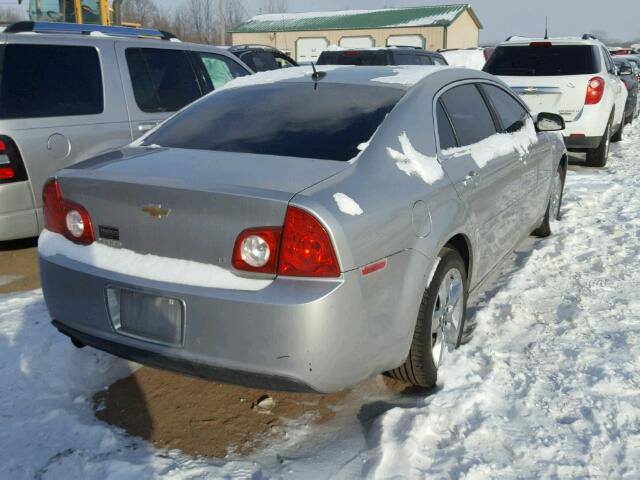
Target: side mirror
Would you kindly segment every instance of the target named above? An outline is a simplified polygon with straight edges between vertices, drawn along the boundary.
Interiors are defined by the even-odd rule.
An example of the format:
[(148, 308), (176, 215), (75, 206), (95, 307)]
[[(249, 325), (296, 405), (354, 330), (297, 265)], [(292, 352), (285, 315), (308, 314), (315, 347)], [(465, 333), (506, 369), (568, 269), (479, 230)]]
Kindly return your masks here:
[(538, 114), (535, 124), (536, 130), (538, 132), (543, 132), (560, 131), (565, 129), (565, 122), (562, 116), (552, 113), (543, 112)]
[(621, 66), (620, 68), (619, 66), (619, 76), (625, 76), (632, 75), (633, 73), (632, 69), (629, 67), (625, 66)]

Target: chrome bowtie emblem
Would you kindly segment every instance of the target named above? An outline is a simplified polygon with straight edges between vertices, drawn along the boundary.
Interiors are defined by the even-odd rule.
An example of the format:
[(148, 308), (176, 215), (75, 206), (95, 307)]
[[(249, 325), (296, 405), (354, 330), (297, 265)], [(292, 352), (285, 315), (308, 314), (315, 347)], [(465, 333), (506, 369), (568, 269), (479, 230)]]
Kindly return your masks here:
[(142, 208), (143, 212), (147, 214), (152, 218), (161, 219), (168, 217), (171, 213), (171, 209), (163, 208), (162, 205), (147, 205)]
[(537, 92), (537, 88), (535, 87), (528, 87), (524, 89), (524, 91), (525, 93), (532, 94)]

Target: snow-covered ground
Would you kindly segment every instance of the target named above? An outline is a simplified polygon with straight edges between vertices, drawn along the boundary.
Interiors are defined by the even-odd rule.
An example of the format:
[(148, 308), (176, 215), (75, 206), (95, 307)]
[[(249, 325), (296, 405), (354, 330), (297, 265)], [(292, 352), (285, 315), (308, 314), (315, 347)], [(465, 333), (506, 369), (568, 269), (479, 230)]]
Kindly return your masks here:
[(219, 461), (187, 458), (178, 452), (160, 451), (94, 419), (90, 400), (94, 392), (128, 373), (133, 366), (90, 349), (76, 350), (51, 327), (40, 291), (0, 297), (0, 479), (72, 479), (215, 478), (483, 478), (640, 478), (640, 130), (636, 125), (621, 144), (614, 145), (608, 169), (572, 168), (567, 181), (563, 221), (556, 236), (545, 240), (531, 240), (512, 256), (496, 286), (472, 306), (471, 314), (479, 326), (472, 342), (449, 356), (441, 372), (438, 391), (429, 396), (393, 394), (375, 382), (357, 388), (327, 426), (293, 427), (287, 439), (248, 458)]

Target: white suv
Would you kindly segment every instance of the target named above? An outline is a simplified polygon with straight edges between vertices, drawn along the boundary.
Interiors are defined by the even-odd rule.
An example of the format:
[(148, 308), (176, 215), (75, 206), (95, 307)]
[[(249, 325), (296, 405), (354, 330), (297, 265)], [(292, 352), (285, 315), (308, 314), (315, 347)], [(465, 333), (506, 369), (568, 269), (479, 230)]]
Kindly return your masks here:
[(563, 134), (568, 150), (587, 152), (587, 163), (592, 166), (604, 166), (607, 161), (610, 142), (621, 141), (627, 91), (617, 74), (617, 70), (607, 49), (600, 41), (586, 34), (582, 39), (578, 38), (528, 39), (512, 37), (498, 46), (484, 68), (486, 72), (497, 75), (522, 97), (534, 114), (542, 111), (558, 113), (565, 119), (566, 126)]

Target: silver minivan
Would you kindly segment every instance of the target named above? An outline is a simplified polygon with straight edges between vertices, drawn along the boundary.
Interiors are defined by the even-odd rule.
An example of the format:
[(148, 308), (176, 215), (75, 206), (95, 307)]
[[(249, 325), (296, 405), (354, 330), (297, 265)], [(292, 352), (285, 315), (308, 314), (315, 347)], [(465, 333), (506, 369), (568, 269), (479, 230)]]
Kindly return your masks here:
[(68, 24), (21, 22), (7, 28), (0, 36), (0, 241), (36, 236), (43, 227), (41, 192), (45, 182), (55, 171), (101, 153), (126, 145), (150, 130), (173, 113), (236, 77), (251, 74), (251, 70), (235, 57), (222, 49), (177, 41), (172, 35), (155, 30)]

